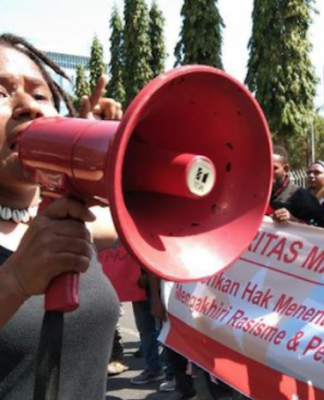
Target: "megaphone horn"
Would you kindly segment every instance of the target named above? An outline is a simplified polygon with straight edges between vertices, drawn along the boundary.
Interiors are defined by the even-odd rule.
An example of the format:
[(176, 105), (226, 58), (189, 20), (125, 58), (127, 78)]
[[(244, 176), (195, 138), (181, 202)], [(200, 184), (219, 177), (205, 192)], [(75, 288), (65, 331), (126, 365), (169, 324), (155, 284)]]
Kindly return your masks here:
[(19, 153), (24, 170), (52, 196), (73, 195), (91, 202), (109, 203), (116, 228), (125, 247), (138, 262), (163, 278), (175, 281), (197, 280), (213, 275), (233, 263), (245, 250), (253, 239), (261, 223), (269, 199), (272, 175), (271, 139), (266, 120), (257, 102), (246, 88), (226, 73), (211, 67), (198, 65), (179, 67), (157, 77), (142, 89), (128, 108), (121, 122), (107, 121), (92, 121), (72, 118), (40, 119), (32, 123), (22, 137)]

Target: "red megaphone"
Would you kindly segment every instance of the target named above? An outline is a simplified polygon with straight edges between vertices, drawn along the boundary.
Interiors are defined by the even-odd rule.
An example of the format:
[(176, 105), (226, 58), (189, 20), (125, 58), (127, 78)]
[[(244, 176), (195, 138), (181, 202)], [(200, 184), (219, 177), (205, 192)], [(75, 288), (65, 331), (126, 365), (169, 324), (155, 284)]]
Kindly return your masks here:
[[(206, 66), (187, 66), (172, 70), (154, 79), (138, 95), (128, 108), (121, 122), (60, 118), (35, 120), (24, 133), (20, 142), (19, 154), (25, 173), (42, 186), (45, 193), (53, 197), (65, 195), (81, 198), (90, 203), (109, 203), (116, 228), (127, 249), (136, 260), (164, 279), (179, 281), (199, 280), (217, 273), (236, 260), (252, 241), (260, 225), (268, 203), (272, 177), (271, 139), (267, 124), (259, 105), (244, 86), (222, 71)], [(54, 290), (54, 295), (48, 303), (51, 308), (56, 296)]]

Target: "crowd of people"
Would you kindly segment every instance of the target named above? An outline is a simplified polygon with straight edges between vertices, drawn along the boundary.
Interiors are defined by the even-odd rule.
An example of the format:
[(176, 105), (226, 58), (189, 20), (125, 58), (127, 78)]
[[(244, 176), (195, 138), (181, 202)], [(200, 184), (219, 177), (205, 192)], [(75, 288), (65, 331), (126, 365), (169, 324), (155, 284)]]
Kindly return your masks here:
[[(62, 378), (60, 382), (59, 398), (73, 400), (90, 399), (101, 400), (105, 398), (107, 373), (112, 374), (122, 373), (128, 368), (123, 359), (121, 337), (117, 324), (121, 308), (113, 287), (103, 276), (102, 268), (97, 261), (96, 252), (104, 250), (116, 242), (117, 235), (112, 225), (96, 223), (96, 208), (89, 209), (82, 202), (66, 198), (56, 200), (42, 210), (38, 210), (42, 200), (39, 187), (22, 172), (18, 153), (19, 137), (29, 124), (37, 118), (59, 116), (60, 102), (65, 102), (70, 117), (113, 119), (121, 119), (121, 105), (113, 100), (101, 97), (107, 82), (105, 77), (101, 77), (92, 95), (83, 99), (80, 112), (76, 113), (68, 97), (49, 75), (48, 68), (65, 78), (65, 73), (41, 52), (23, 38), (8, 34), (0, 37), (0, 278), (0, 398), (6, 400), (33, 399), (37, 351), (43, 315), (43, 295), (53, 278), (67, 271), (84, 273), (80, 291), (82, 306), (79, 310), (65, 316), (64, 341), (61, 364)], [(140, 336), (140, 351), (144, 358), (146, 367), (142, 373), (131, 380), (133, 385), (145, 385), (153, 381), (161, 382), (160, 391), (179, 390), (179, 400), (194, 400), (197, 396), (192, 377), (188, 371), (188, 359), (166, 347), (161, 353), (157, 339), (161, 325), (167, 317), (159, 294), (159, 279), (144, 271), (140, 280), (147, 290), (147, 300), (133, 303), (134, 316)], [(324, 227), (324, 163), (317, 161), (309, 165), (307, 171), (307, 188), (298, 187), (290, 180), (288, 156), (284, 148), (275, 145), (273, 154), (274, 168), (274, 182), (268, 213), (278, 222), (294, 221)], [(216, 399), (231, 400), (233, 390), (218, 380), (212, 382), (208, 379), (211, 395)]]
[(281, 146), (275, 145), (273, 151), (273, 163), (274, 167), (273, 186), (268, 214), (272, 215), (275, 221), (281, 222), (288, 221), (299, 222), (320, 227), (324, 227), (324, 207), (323, 203), (324, 199), (324, 163), (320, 161), (311, 162), (306, 171), (307, 179), (305, 188), (297, 185), (291, 180), (290, 173), (290, 169), (287, 151)]

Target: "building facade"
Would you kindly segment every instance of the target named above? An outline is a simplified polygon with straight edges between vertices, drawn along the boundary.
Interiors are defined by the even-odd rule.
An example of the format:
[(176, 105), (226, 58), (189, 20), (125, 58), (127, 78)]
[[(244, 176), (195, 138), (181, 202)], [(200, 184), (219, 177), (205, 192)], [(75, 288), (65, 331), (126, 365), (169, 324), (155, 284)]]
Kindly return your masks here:
[(89, 63), (90, 59), (89, 57), (73, 55), (53, 52), (44, 51), (45, 54), (53, 61), (62, 68), (67, 75), (70, 79), (70, 83), (65, 79), (53, 73), (52, 76), (59, 85), (69, 94), (73, 94), (76, 80), (76, 71), (78, 65), (82, 65), (86, 71), (86, 75), (89, 75)]

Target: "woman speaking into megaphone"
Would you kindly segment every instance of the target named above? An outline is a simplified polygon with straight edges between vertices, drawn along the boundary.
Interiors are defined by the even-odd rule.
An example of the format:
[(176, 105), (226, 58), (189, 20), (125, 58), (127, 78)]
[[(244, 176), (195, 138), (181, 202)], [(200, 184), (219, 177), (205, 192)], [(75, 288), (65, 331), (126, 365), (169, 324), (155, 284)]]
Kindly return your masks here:
[[(103, 276), (102, 269), (96, 259), (93, 243), (98, 244), (98, 250), (110, 245), (117, 237), (112, 223), (101, 225), (99, 220), (82, 202), (67, 198), (56, 199), (42, 211), (38, 210), (41, 200), (39, 187), (24, 175), (20, 164), (17, 150), (22, 133), (31, 122), (40, 117), (54, 117), (58, 115), (60, 102), (64, 100), (72, 116), (74, 111), (67, 97), (50, 76), (45, 68), (49, 67), (62, 76), (66, 77), (63, 71), (43, 54), (22, 38), (9, 34), (0, 36), (0, 264), (0, 399), (33, 399), (37, 353), (44, 311), (44, 294), (54, 278), (66, 272), (82, 273), (79, 309), (64, 316), (65, 321), (62, 356), (60, 360), (61, 374), (58, 398), (71, 400), (90, 399), (104, 400), (106, 388), (106, 369), (110, 353), (119, 307), (117, 296), (109, 281)], [(80, 116), (84, 118), (121, 119), (121, 105), (110, 99), (103, 99), (101, 95), (107, 82), (105, 77), (101, 77), (92, 95), (82, 100)]]

